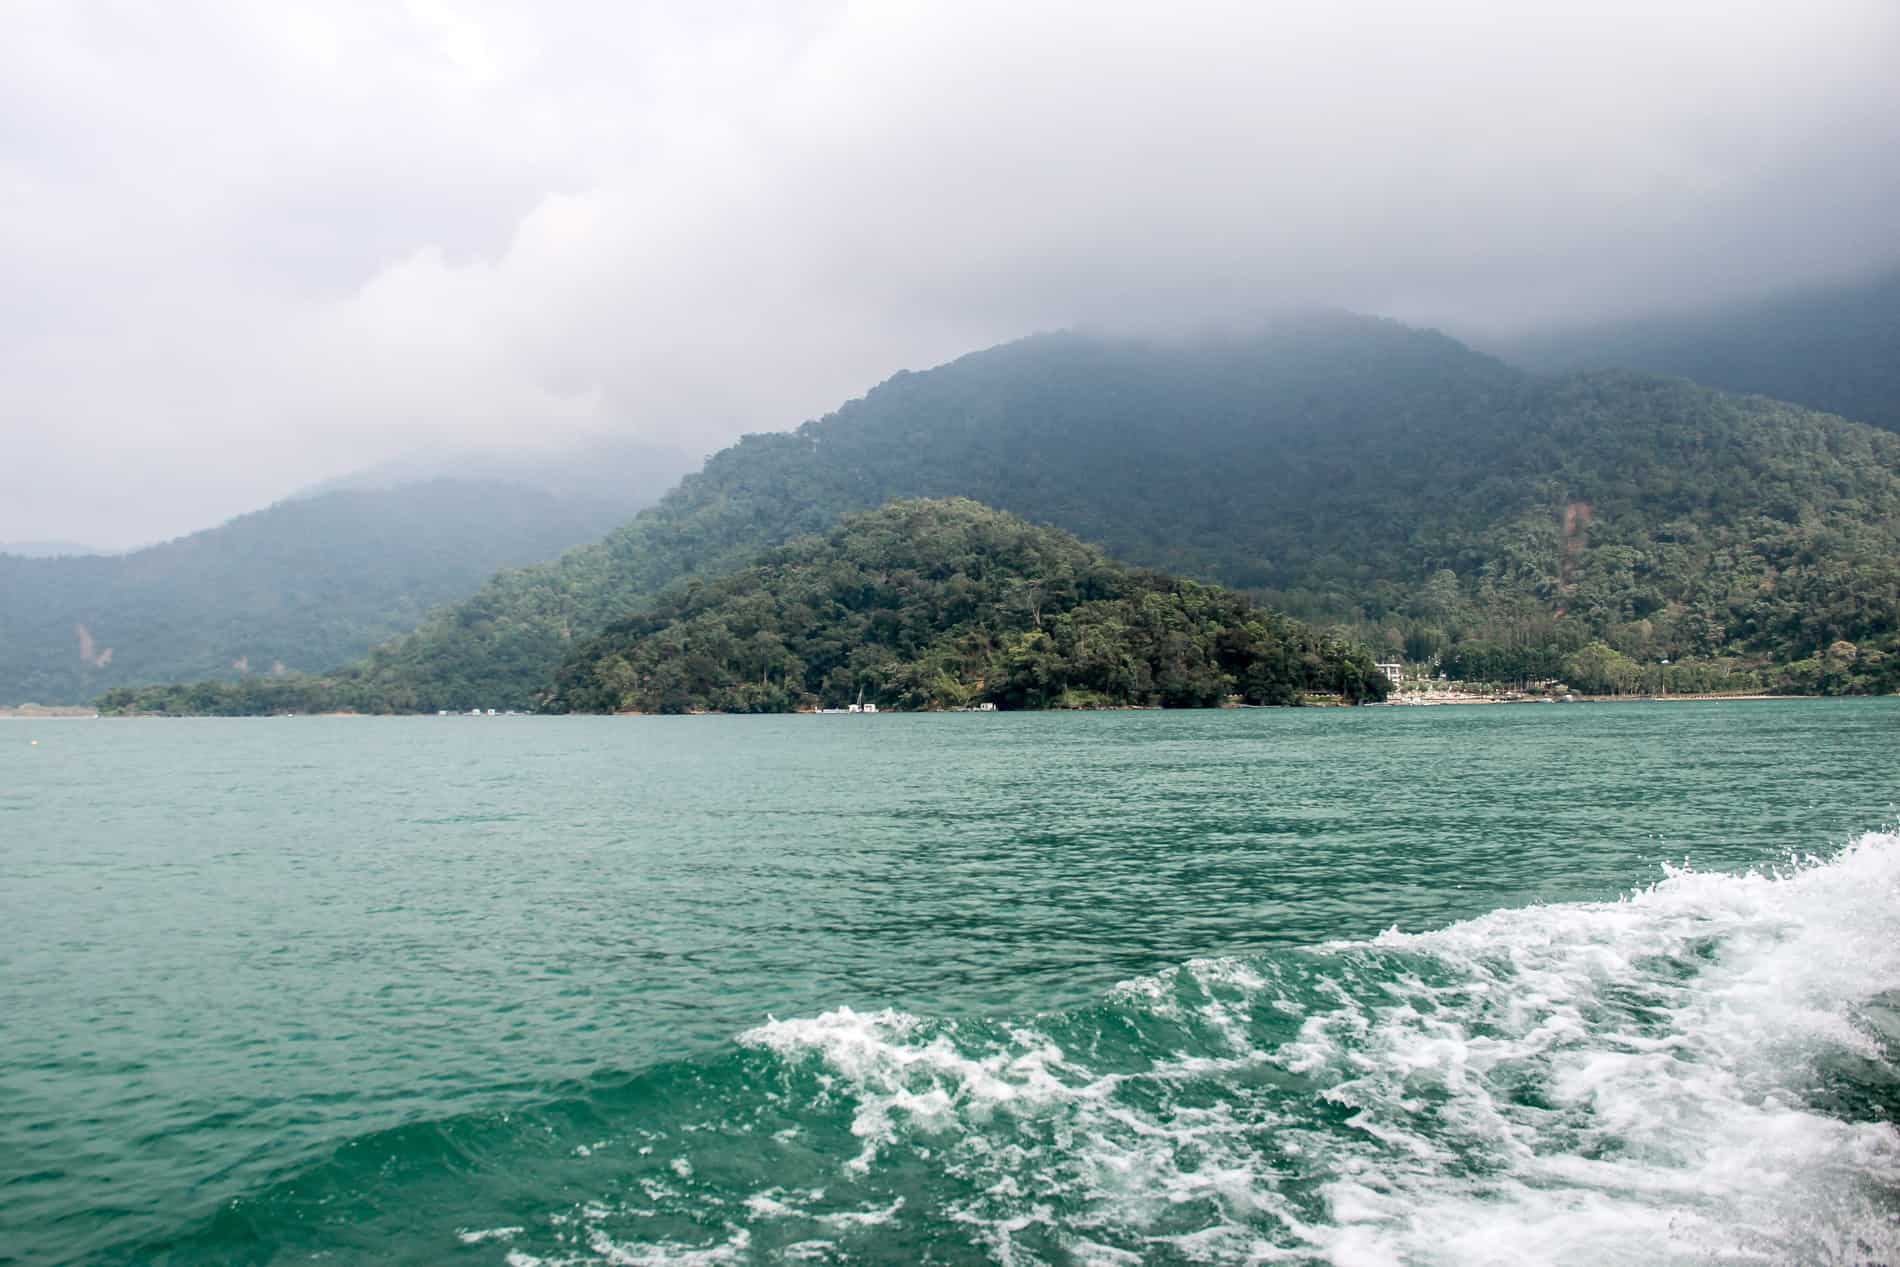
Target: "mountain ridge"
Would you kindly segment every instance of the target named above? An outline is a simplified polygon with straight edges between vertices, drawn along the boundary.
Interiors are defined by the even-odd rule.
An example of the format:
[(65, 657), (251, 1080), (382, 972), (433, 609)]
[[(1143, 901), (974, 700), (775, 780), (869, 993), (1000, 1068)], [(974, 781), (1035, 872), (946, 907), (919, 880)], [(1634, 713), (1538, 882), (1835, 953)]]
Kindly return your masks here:
[(508, 572), (336, 676), (360, 697), (398, 711), (537, 704), (572, 646), (653, 602), (668, 586), (730, 573), (755, 553), (897, 498), (965, 497), (1076, 534), (1125, 562), (1238, 588), (1303, 620), (1341, 624), (1377, 647), (1470, 679), (1525, 680), (1558, 677), (1577, 652), (1599, 641), (1636, 664), (1669, 660), (1678, 680), (1738, 689), (1891, 690), (1900, 579), (1900, 438), (1863, 424), (1663, 376), (1609, 370), (1550, 379), (1512, 367), (1442, 334), (1337, 312), (1285, 321), (1252, 334), (1173, 342), (1056, 333), (996, 346), (925, 371), (901, 373), (795, 431), (744, 436), (627, 524), (551, 563)]
[(626, 516), (626, 505), (565, 499), (512, 484), (432, 481), (380, 491), (343, 491), (286, 500), (202, 531), (124, 554), (30, 558), (0, 555), (0, 703), (65, 703), (88, 699), (113, 686), (187, 677), (234, 678), (256, 673), (316, 671), (365, 652), (384, 639), (412, 628), (435, 606), (470, 593), (500, 566), (536, 562), (603, 531)]
[(1595, 369), (1639, 370), (1685, 377), (1711, 387), (1786, 401), (1900, 432), (1900, 268), (1862, 280), (1798, 288), (1716, 308), (1660, 313), (1536, 331), (1512, 337), (1476, 341), (1476, 345), (1528, 370), (1552, 374)]

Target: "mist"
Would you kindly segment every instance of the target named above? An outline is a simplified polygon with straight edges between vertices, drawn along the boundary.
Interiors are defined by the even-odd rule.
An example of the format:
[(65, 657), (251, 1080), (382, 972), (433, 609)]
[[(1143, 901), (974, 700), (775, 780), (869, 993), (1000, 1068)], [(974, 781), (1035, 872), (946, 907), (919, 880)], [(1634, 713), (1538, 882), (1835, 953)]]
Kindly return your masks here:
[(1321, 302), (1487, 335), (1866, 276), (1899, 260), (1900, 8), (1886, 2), (1531, 5), (1503, 3), (918, 5), (630, 5), (106, 3), (26, 0), (0, 18), (0, 541), (60, 538), (111, 548), (186, 532), (357, 469), (426, 451), (553, 450), (610, 436), (694, 452), (821, 413), (886, 376), (1037, 330), (1180, 328)]

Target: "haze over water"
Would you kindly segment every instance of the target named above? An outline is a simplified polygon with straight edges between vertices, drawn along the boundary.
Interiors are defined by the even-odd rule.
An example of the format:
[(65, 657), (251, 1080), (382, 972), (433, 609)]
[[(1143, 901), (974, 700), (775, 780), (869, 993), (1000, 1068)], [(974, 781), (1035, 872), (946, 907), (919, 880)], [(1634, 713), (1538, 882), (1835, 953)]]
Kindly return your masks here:
[(1900, 704), (1791, 702), (1406, 710), (741, 718), (4, 722), (0, 736), (0, 1262), (604, 1262), (1886, 1262), (1900, 1250), (1900, 840), (1894, 837)]

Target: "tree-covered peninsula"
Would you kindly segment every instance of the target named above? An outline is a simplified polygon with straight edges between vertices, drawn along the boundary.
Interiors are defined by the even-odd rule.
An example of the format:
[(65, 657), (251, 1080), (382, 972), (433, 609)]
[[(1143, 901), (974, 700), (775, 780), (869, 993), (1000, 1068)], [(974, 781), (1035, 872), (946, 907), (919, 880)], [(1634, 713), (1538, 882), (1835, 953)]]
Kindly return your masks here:
[(874, 702), (882, 709), (950, 709), (988, 703), (1003, 709), (1118, 706), (1209, 707), (1231, 701), (1293, 705), (1309, 695), (1333, 695), (1351, 702), (1385, 697), (1387, 685), (1365, 648), (1330, 638), (1229, 591), (1119, 564), (1074, 537), (962, 499), (902, 501), (844, 519), (829, 532), (770, 550), (734, 574), (669, 590), (647, 610), (586, 642), (562, 665), (549, 706), (553, 711), (773, 712)]

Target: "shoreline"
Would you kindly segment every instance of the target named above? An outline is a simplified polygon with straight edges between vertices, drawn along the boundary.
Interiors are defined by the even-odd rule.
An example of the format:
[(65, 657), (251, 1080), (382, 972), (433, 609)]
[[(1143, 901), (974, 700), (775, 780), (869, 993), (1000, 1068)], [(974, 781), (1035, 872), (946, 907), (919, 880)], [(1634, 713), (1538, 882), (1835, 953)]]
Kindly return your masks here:
[(1455, 705), (1517, 705), (1546, 703), (1565, 704), (1713, 702), (1734, 702), (1823, 699), (1828, 698), (1883, 698), (1879, 696), (1843, 696), (1833, 697), (1814, 694), (1720, 693), (1693, 693), (1660, 695), (1593, 695), (1573, 694), (1567, 698), (1544, 696), (1490, 696), (1443, 692), (1401, 697), (1389, 697), (1384, 706), (1395, 707), (1429, 707)]
[[(1089, 707), (999, 710), (995, 713), (1028, 713), (1179, 712), (1351, 710), (1359, 707), (1404, 708), (1569, 704), (1617, 704), (1792, 701), (1798, 700), (1895, 698), (1891, 696), (1829, 696), (1814, 694), (1766, 694), (1574, 695), (1568, 699), (1542, 696), (1504, 697), (1445, 692), (1392, 698), (1356, 706), (1325, 699), (1294, 705), (1233, 704), (1202, 708), (1167, 709), (1156, 705), (1125, 705)], [(469, 719), (468, 713), (452, 712), (445, 717), (433, 712), (403, 713), (363, 713), (342, 711), (286, 714), (222, 714), (104, 713), (82, 708), (25, 712), (0, 708), (0, 720), (279, 720), (291, 718), (398, 718)], [(781, 713), (751, 713), (704, 711), (675, 714), (637, 712), (544, 714), (525, 712), (478, 717), (473, 720), (503, 720), (510, 717), (595, 717), (630, 718), (673, 716), (822, 716), (817, 710), (797, 710)], [(987, 712), (975, 709), (885, 710), (868, 716), (919, 716)]]

